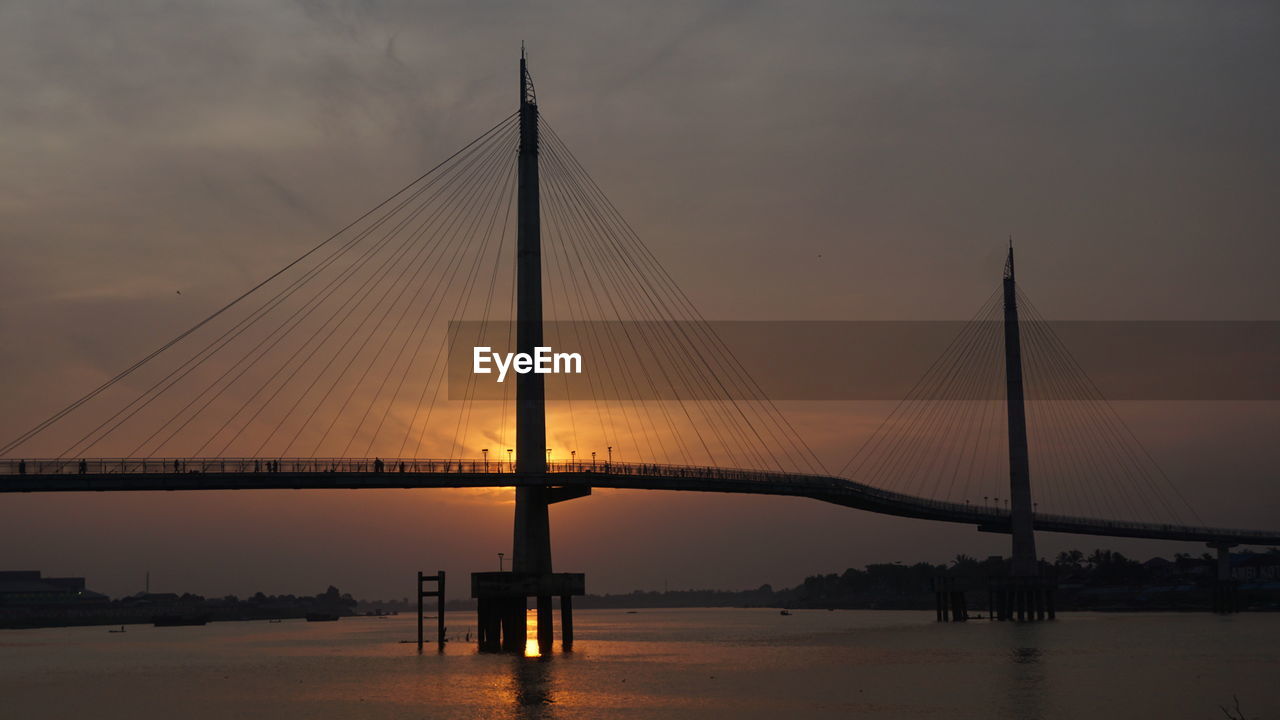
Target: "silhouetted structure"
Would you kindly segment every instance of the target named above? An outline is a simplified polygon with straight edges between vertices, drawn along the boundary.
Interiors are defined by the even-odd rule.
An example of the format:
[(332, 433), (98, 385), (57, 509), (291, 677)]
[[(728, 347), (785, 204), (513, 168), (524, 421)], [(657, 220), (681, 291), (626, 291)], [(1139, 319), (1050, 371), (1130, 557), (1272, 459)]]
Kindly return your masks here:
[[(523, 651), (525, 645), (527, 597), (536, 597), (538, 645), (541, 653), (551, 652), (554, 638), (552, 596), (560, 596), (563, 621), (562, 648), (572, 647), (572, 595), (585, 592), (582, 574), (553, 574), (549, 521), (549, 504), (590, 494), (590, 486), (571, 489), (550, 487), (547, 470), (544, 377), (537, 372), (516, 375), (516, 487), (512, 571), (508, 573), (473, 573), (472, 596), (478, 600), (478, 624), (481, 650)], [(520, 61), (520, 82), (517, 229), (517, 297), (516, 352), (532, 356), (543, 343), (542, 277), (538, 150), (538, 111), (534, 89), (523, 52)]]
[[(370, 212), (177, 337), (22, 434), (0, 446), (0, 453), (12, 452), (125, 379), (141, 367), (315, 253), (300, 275), (240, 320), (225, 316), (229, 329), (184, 362), (67, 447), (57, 458), (0, 460), (0, 492), (49, 492), (163, 490), (503, 487), (517, 488), (513, 527), (513, 566), (508, 573), (476, 573), (472, 579), (472, 594), (478, 601), (483, 648), (519, 650), (525, 644), (527, 597), (535, 597), (538, 609), (538, 639), (543, 651), (549, 650), (553, 639), (552, 601), (561, 597), (566, 647), (572, 643), (572, 596), (583, 592), (585, 581), (581, 574), (553, 573), (548, 507), (553, 503), (588, 495), (594, 487), (762, 494), (805, 497), (859, 509), (905, 517), (973, 525), (984, 531), (1012, 534), (1012, 560), (1007, 576), (992, 587), (1009, 616), (1039, 616), (1053, 601), (1044, 595), (1045, 585), (1039, 577), (1033, 532), (1039, 531), (1204, 542), (1219, 550), (1220, 563), (1237, 544), (1280, 544), (1280, 532), (1206, 527), (1183, 523), (1134, 521), (1124, 512), (1111, 512), (1112, 519), (1037, 512), (1031, 496), (1023, 362), (1026, 358), (1033, 387), (1037, 340), (1035, 308), (1023, 296), (1021, 310), (1029, 322), (1023, 334), (1011, 247), (1008, 257), (1003, 290), (1005, 386), (1007, 408), (1010, 494), (1007, 505), (957, 502), (928, 495), (923, 486), (898, 493), (879, 484), (885, 477), (868, 480), (857, 474), (829, 473), (816, 458), (768, 399), (756, 390), (730, 350), (717, 340), (688, 300), (634, 234), (624, 220), (544, 120), (540, 120), (536, 97), (523, 54), (520, 65), (520, 109)], [(715, 403), (699, 403), (703, 411), (683, 405), (684, 419), (649, 420), (648, 435), (661, 440), (665, 432), (680, 445), (681, 454), (668, 453), (659, 442), (649, 455), (684, 457), (684, 465), (614, 462), (611, 444), (607, 462), (576, 463), (552, 462), (548, 456), (544, 381), (540, 373), (516, 374), (516, 445), (520, 454), (506, 463), (483, 461), (402, 456), (419, 452), (429, 421), (422, 422), (417, 449), (409, 442), (409, 431), (418, 428), (416, 413), (409, 423), (395, 457), (346, 457), (325, 459), (313, 457), (257, 457), (285, 424), (277, 422), (248, 457), (230, 457), (228, 447), (266, 421), (259, 416), (289, 383), (310, 375), (311, 379), (280, 417), (305, 417), (278, 455), (286, 455), (313, 421), (329, 423), (311, 453), (317, 455), (386, 345), (368, 341), (413, 283), (405, 253), (433, 226), (465, 248), (477, 237), (471, 229), (459, 235), (440, 229), (446, 226), (481, 227), (480, 215), (472, 214), (473, 206), (489, 211), (488, 200), (510, 191), (509, 183), (502, 185), (500, 194), (459, 200), (460, 208), (450, 206), (458, 193), (439, 191), (496, 187), (499, 176), (505, 184), (510, 177), (512, 141), (518, 132), (516, 163), (516, 352), (529, 355), (544, 342), (541, 231), (542, 202), (539, 173), (540, 137), (545, 138), (546, 202), (549, 238), (555, 237), (558, 215), (573, 213), (567, 236), (583, 240), (588, 260), (577, 259), (564, 276), (598, 278), (602, 294), (616, 311), (616, 305), (652, 305), (619, 320), (640, 321), (638, 327), (657, 327), (659, 334), (641, 336), (637, 345), (661, 345), (677, 378), (666, 382), (669, 390), (689, 385), (713, 386), (727, 379), (734, 380), (718, 396), (733, 404), (731, 412)], [(297, 297), (299, 307), (266, 335), (272, 338), (269, 345), (255, 344), (214, 382), (200, 386), (198, 393), (170, 415), (168, 407), (159, 414), (160, 421), (125, 458), (83, 457), (185, 377), (200, 378), (216, 373), (191, 372), (281, 305), (283, 300), (305, 285), (314, 295)], [(356, 350), (309, 411), (297, 411), (327, 367), (317, 374), (295, 372), (314, 357), (336, 357), (325, 344), (360, 306), (374, 284), (390, 276), (386, 269), (400, 264), (404, 270), (387, 281), (381, 297), (370, 304), (368, 312), (383, 311), (377, 322), (361, 322), (357, 316), (340, 348), (356, 337), (356, 329), (369, 328)], [(220, 406), (215, 401), (243, 377), (256, 379), (260, 374), (262, 382), (243, 402), (228, 403), (235, 411), (209, 426), (218, 428), (191, 454), (198, 455), (209, 447), (209, 457), (163, 457), (161, 451), (207, 408)], [(933, 466), (934, 453), (920, 445), (936, 438), (923, 431), (905, 441), (891, 430), (882, 437), (879, 465), (891, 482), (895, 477), (939, 481), (942, 477)], [(299, 326), (294, 317), (304, 318), (336, 295), (339, 306), (314, 329), (302, 343), (272, 351), (278, 355), (292, 353), (300, 358), (296, 368), (287, 360), (272, 373), (246, 372)], [(390, 241), (429, 207), (434, 218), (442, 209), (459, 210), (458, 223), (420, 226), (419, 231), (407, 231), (397, 244)], [(318, 412), (349, 370), (360, 376), (330, 419)], [(1222, 575), (1214, 606), (1227, 612), (1238, 605), (1230, 578)], [(347, 447), (361, 436), (366, 417), (371, 427), (382, 388), (378, 389), (353, 429)], [(417, 354), (398, 364), (404, 369), (382, 413), (386, 420)], [(965, 399), (964, 386), (948, 371), (942, 383), (961, 392), (937, 395), (921, 394), (923, 398)], [(318, 251), (350, 229), (350, 240), (322, 259)], [(1000, 361), (994, 343), (999, 340), (993, 331), (991, 355), (980, 355), (985, 370)], [(332, 292), (354, 278), (362, 278), (360, 294)], [(367, 346), (374, 355), (359, 371), (353, 369), (353, 361)], [(686, 435), (695, 435), (705, 454), (687, 453)], [(419, 270), (429, 264), (452, 267), (428, 253), (417, 260)], [(720, 458), (730, 458), (756, 469), (715, 467)], [(379, 421), (362, 454), (373, 454), (373, 441), (387, 424)], [(1000, 307), (994, 293), (984, 307), (992, 310), (988, 321), (995, 321)], [(938, 427), (973, 427), (948, 415)], [(889, 423), (898, 429), (933, 428), (935, 424)], [(1058, 443), (1093, 452), (1103, 443)], [(1046, 485), (1037, 445), (1037, 481), (1042, 492)], [(615, 297), (608, 293), (611, 285), (624, 285), (633, 292)], [(454, 446), (466, 448), (466, 430), (458, 429)], [(1160, 499), (1159, 492), (1148, 489), (1138, 504)], [(674, 331), (681, 321), (693, 322), (690, 335)], [(419, 203), (415, 200), (438, 181), (442, 186)], [(488, 261), (482, 252), (476, 252), (474, 270)], [(394, 327), (398, 327), (412, 301), (406, 300)], [(457, 309), (465, 308), (464, 296), (460, 283)], [(1068, 399), (1076, 399), (1078, 386), (1068, 386)], [(338, 261), (361, 242), (363, 250)], [(271, 392), (264, 392), (279, 376), (282, 380)], [(1083, 473), (1090, 475), (1100, 465), (1092, 463)], [(999, 382), (998, 373), (990, 372), (982, 376)], [(588, 243), (603, 236), (609, 240), (592, 246)], [(1040, 428), (1038, 417), (1032, 412), (1032, 424)], [(401, 293), (389, 292), (402, 282)], [(430, 285), (428, 274), (419, 287)], [(1060, 352), (1063, 348), (1049, 347), (1049, 352)], [(399, 354), (389, 367), (397, 368)], [(374, 257), (382, 258), (380, 265), (371, 262)], [(493, 283), (486, 302), (493, 299)], [(232, 350), (217, 358), (229, 359)], [(907, 404), (912, 407), (931, 405), (927, 403)], [(948, 473), (953, 483), (958, 472)], [(462, 223), (464, 216), (477, 222)], [(713, 445), (728, 452), (714, 452)], [(454, 282), (441, 280), (447, 288)]]
[[(1053, 586), (1042, 577), (1035, 548), (1033, 508), (1030, 484), (1030, 469), (1027, 437), (1020, 326), (1018, 314), (1014, 253), (1010, 242), (1002, 286), (1003, 296), (1005, 368), (1007, 392), (1006, 396), (1011, 507), (1009, 526), (1012, 542), (1010, 570), (1007, 578), (994, 580), (990, 590), (1000, 620), (1041, 620), (1054, 618)], [(963, 620), (964, 611), (962, 606), (959, 610)]]
[(1016, 291), (1013, 248), (1010, 244), (1003, 282), (1005, 366), (1006, 370), (1010, 490), (1011, 506), (1010, 527), (1012, 538), (1012, 575), (1016, 577), (1031, 577), (1035, 575), (1037, 558), (1034, 539), (1024, 392), (1022, 371), (1021, 346)]
[[(445, 612), (446, 572), (441, 570), (432, 576), (426, 576), (420, 570), (417, 574), (417, 637), (418, 653), (422, 652), (424, 643), (423, 606), (423, 600), (427, 597), (437, 597), (437, 644), (439, 649), (443, 650), (446, 640)], [(424, 590), (425, 582), (436, 582), (436, 589), (432, 591)]]

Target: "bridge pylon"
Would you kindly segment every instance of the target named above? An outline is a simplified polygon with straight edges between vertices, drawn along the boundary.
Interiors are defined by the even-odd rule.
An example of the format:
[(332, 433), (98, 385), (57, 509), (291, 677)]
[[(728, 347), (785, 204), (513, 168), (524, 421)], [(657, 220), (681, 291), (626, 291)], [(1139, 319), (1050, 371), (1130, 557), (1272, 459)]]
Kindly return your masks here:
[[(552, 487), (547, 473), (545, 395), (544, 377), (538, 373), (516, 374), (516, 496), (514, 520), (512, 572), (506, 573), (474, 573), (472, 585), (478, 608), (481, 650), (521, 651), (525, 648), (527, 597), (536, 597), (538, 649), (541, 654), (550, 653), (554, 644), (552, 597), (560, 596), (563, 626), (562, 648), (572, 646), (571, 596), (585, 594), (584, 575), (573, 573), (553, 574), (548, 505), (587, 493)], [(516, 352), (533, 356), (544, 342), (541, 245), (538, 110), (533, 85), (522, 49), (520, 66), (519, 147), (517, 166)]]
[(1003, 283), (1004, 333), (1006, 382), (1007, 390), (1008, 440), (1010, 479), (1010, 528), (1012, 539), (1012, 553), (1011, 576), (1018, 578), (1035, 577), (1038, 573), (1033, 524), (1033, 505), (1031, 496), (1028, 448), (1019, 323), (1013, 249), (1010, 243)]

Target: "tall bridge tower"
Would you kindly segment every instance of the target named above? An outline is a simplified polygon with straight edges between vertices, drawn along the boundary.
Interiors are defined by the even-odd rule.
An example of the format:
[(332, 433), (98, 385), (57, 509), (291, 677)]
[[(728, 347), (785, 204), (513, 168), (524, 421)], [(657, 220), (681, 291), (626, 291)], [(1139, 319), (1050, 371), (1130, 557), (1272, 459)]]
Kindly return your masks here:
[[(533, 355), (537, 347), (543, 345), (543, 331), (537, 105), (523, 52), (520, 61), (520, 83), (517, 226), (517, 305), (516, 352)], [(545, 485), (523, 485), (517, 487), (513, 547), (513, 568), (515, 572), (541, 574), (550, 573), (552, 568), (550, 542), (548, 505)], [(545, 478), (547, 467), (544, 452), (546, 445), (544, 375), (536, 373), (516, 374), (516, 419), (517, 473), (528, 479)], [(541, 623), (542, 600), (540, 596), (539, 609)]]
[[(560, 596), (562, 618), (562, 648), (572, 647), (572, 596), (584, 594), (585, 584), (582, 573), (553, 574), (548, 505), (590, 493), (590, 488), (553, 487), (547, 470), (545, 396), (544, 376), (538, 373), (516, 373), (516, 492), (512, 572), (473, 573), (472, 594), (477, 600), (480, 649), (519, 651), (525, 649), (527, 597), (536, 597), (537, 641), (540, 653), (549, 653), (553, 645), (553, 597)], [(544, 342), (539, 175), (539, 137), (536, 95), (523, 50), (520, 61), (519, 143), (517, 166), (516, 352), (532, 356)]]
[(1004, 335), (1007, 394), (1008, 436), (1010, 479), (1010, 526), (1012, 537), (1012, 558), (1011, 575), (1016, 578), (1028, 578), (1037, 575), (1037, 563), (1033, 527), (1033, 504), (1031, 498), (1029, 464), (1020, 336), (1013, 249), (1010, 245), (1003, 281)]

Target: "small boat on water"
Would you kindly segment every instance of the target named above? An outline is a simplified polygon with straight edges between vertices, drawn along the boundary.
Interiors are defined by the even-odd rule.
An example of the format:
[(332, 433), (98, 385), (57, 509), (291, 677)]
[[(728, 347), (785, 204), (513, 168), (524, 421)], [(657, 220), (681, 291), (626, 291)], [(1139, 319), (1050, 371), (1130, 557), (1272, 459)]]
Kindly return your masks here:
[(118, 630), (116, 629), (111, 629), (107, 631), (110, 633), (122, 633), (126, 632), (125, 627), (122, 625)]
[(309, 622), (327, 622), (339, 620), (340, 616), (333, 613), (323, 613), (318, 612), (314, 613), (308, 613), (305, 619)]
[(785, 616), (789, 616), (793, 614), (787, 609), (782, 609), (780, 613), (780, 615)]
[(282, 619), (269, 619), (268, 623), (274, 624), (283, 622), (282, 621)]

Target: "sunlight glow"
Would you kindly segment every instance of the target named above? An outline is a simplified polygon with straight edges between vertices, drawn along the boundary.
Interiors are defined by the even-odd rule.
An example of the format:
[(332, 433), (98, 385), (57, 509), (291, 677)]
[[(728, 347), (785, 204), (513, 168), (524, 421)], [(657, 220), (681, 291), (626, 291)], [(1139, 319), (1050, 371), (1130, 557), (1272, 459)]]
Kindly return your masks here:
[(537, 633), (538, 627), (536, 610), (531, 609), (526, 611), (527, 618), (526, 623), (527, 628), (526, 641), (524, 652), (524, 657), (542, 657), (537, 640)]

